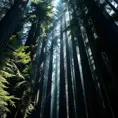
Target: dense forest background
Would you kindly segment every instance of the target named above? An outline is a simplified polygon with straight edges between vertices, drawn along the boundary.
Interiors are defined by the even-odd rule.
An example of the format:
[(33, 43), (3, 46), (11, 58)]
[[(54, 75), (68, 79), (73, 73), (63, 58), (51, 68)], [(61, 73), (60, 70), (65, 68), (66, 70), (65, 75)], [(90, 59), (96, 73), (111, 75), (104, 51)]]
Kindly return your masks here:
[(117, 108), (118, 110), (118, 79), (117, 69), (118, 65), (117, 61), (118, 57), (118, 40), (117, 42), (118, 34), (118, 1), (116, 0), (60, 0), (56, 1), (52, 0), (1, 0), (0, 3), (0, 118), (25, 118), (29, 117), (34, 118), (102, 118), (118, 118)]

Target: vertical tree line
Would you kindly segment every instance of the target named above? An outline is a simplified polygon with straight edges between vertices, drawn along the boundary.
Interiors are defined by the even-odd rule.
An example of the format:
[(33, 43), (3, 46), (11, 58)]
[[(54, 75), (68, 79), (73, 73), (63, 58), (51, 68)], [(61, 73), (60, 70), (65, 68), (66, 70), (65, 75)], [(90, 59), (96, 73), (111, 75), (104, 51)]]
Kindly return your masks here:
[[(1, 1), (0, 12), (1, 16), (0, 27), (0, 43), (1, 47), (0, 54), (0, 87), (1, 91), (0, 98), (0, 117), (3, 118), (11, 117), (14, 118), (26, 118), (34, 109), (38, 101), (39, 95), (39, 89), (40, 84), (39, 84), (41, 76), (43, 72), (43, 67), (44, 59), (45, 47), (45, 39), (48, 30), (51, 25), (52, 7), (50, 1), (44, 2), (45, 1), (36, 0), (32, 1), (16, 0), (10, 1), (5, 0)], [(41, 57), (40, 61), (36, 61)], [(38, 54), (40, 50), (41, 52), (42, 53)], [(25, 44), (23, 43), (25, 40)], [(40, 45), (42, 45), (42, 49), (41, 47)]]
[(54, 1), (28, 0), (2, 0), (0, 7), (0, 79), (0, 114), (1, 118), (25, 118), (29, 117), (34, 118), (80, 118), (117, 118), (118, 101), (117, 80), (117, 63), (118, 53), (117, 42), (118, 32), (117, 19), (118, 11), (116, 5), (118, 5), (116, 0), (111, 1), (109, 0), (98, 1), (90, 0), (91, 1), (83, 0), (69, 0), (59, 1), (55, 7), (53, 5)]

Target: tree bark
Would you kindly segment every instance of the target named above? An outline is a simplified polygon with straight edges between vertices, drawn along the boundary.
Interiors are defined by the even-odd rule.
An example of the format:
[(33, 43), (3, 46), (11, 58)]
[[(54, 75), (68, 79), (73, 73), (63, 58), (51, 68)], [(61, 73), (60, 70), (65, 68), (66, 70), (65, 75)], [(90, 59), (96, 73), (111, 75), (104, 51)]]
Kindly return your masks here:
[(8, 43), (9, 39), (15, 30), (20, 21), (21, 18), (23, 14), (23, 11), (28, 1), (28, 0), (25, 2), (22, 1), (18, 3), (14, 3), (14, 4), (8, 11), (4, 17), (0, 22), (0, 48), (1, 46), (0, 51), (0, 57), (2, 53), (6, 47), (7, 43)]
[[(52, 30), (52, 39), (50, 51), (50, 59), (49, 66), (48, 77), (48, 81), (46, 95), (46, 102), (44, 114), (44, 118), (50, 118), (50, 114), (51, 110), (50, 111), (51, 105), (51, 92), (52, 78), (53, 64), (53, 50), (54, 44), (53, 43), (54, 39), (53, 32)], [(55, 112), (52, 113), (55, 114)], [(54, 118), (55, 118), (55, 117), (54, 116)]]
[(61, 23), (60, 30), (60, 100), (59, 107), (60, 105), (59, 110), (59, 118), (66, 118), (67, 117), (66, 104), (66, 100), (65, 85), (65, 77), (64, 73), (65, 75), (64, 64), (64, 58), (63, 45), (64, 45), (63, 42), (63, 35), (62, 30), (63, 32), (62, 25), (63, 20), (61, 17), (61, 21), (60, 19)]

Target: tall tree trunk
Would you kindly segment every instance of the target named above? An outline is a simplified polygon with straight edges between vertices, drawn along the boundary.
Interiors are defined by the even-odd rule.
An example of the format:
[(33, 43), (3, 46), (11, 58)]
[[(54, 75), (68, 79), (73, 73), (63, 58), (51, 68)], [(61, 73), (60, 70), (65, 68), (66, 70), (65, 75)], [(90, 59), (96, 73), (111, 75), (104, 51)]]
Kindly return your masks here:
[(64, 46), (63, 41), (63, 32), (61, 31), (63, 31), (62, 27), (63, 23), (63, 19), (61, 16), (61, 20), (59, 21), (61, 21), (60, 28), (60, 101), (59, 105), (60, 103), (59, 112), (59, 118), (66, 118), (67, 117), (66, 104), (66, 100), (65, 85), (65, 77), (64, 62), (64, 51), (63, 44)]
[[(96, 3), (95, 2), (91, 2), (91, 4), (89, 4), (90, 13), (89, 11), (90, 15), (91, 13), (92, 18), (94, 21), (95, 26), (97, 33), (100, 38), (99, 40), (99, 44), (97, 44), (102, 46), (100, 48), (106, 53), (108, 57), (110, 62), (113, 69), (114, 75), (115, 73), (116, 79), (118, 76), (117, 72), (118, 62), (117, 64), (118, 56), (118, 45), (117, 47), (118, 43), (117, 39), (118, 35), (118, 28), (114, 21), (113, 20), (106, 11), (105, 8), (98, 7)], [(96, 13), (94, 12), (95, 10), (96, 12)]]
[[(42, 41), (41, 51), (39, 55), (38, 53), (40, 52), (38, 52), (36, 56), (37, 56), (36, 59), (36, 63), (35, 61), (36, 67), (33, 69), (36, 69), (34, 73), (33, 72), (34, 83), (35, 81), (33, 91), (33, 96), (35, 97), (34, 100), (37, 100), (35, 99), (40, 97), (38, 96), (40, 95), (38, 95), (40, 91), (40, 84), (42, 80), (41, 79), (41, 74), (42, 76), (44, 69), (43, 71), (44, 68), (40, 66), (44, 63), (45, 50), (44, 52), (45, 48), (45, 43), (46, 45), (45, 37)], [(36, 106), (38, 102), (38, 101), (36, 101), (35, 104)], [(39, 51), (38, 49), (37, 51)]]
[[(94, 37), (94, 32), (91, 32), (92, 28), (89, 24), (90, 14), (85, 14), (84, 10), (82, 13), (83, 16), (84, 26), (85, 27), (88, 38), (88, 43), (86, 45), (90, 47), (92, 51), (92, 54), (89, 58), (89, 59), (91, 62), (90, 58), (91, 57), (93, 57), (92, 61), (93, 60), (94, 60), (94, 64), (96, 68), (96, 70), (93, 70), (93, 74), (95, 82), (96, 88), (97, 94), (98, 92), (99, 101), (101, 105), (101, 111), (104, 115), (104, 117), (108, 117), (110, 118), (114, 116), (112, 112), (112, 110), (111, 106), (109, 102), (109, 99), (106, 92), (107, 92), (105, 87), (104, 84), (107, 85), (108, 85), (108, 81), (111, 81), (111, 84), (113, 80), (112, 79), (109, 75), (108, 71), (107, 73), (107, 68), (104, 67), (104, 71), (107, 77), (107, 81), (103, 84), (103, 80), (104, 80), (102, 73), (104, 72), (101, 72), (101, 68), (103, 68), (104, 64), (103, 59), (101, 59), (101, 53), (102, 53), (100, 48), (95, 48), (94, 43), (93, 43), (96, 39)], [(84, 5), (79, 8), (83, 9), (81, 8), (83, 7), (84, 9), (85, 5)], [(101, 64), (99, 63), (102, 63), (102, 67), (100, 67)], [(96, 78), (96, 77), (98, 77), (97, 81)], [(99, 87), (98, 85), (99, 82)]]
[(37, 23), (33, 23), (29, 32), (28, 37), (26, 41), (25, 46), (29, 46), (30, 47), (26, 50), (28, 51), (26, 52), (31, 51), (30, 55), (32, 60), (33, 60), (34, 55), (36, 52), (36, 47), (35, 47), (37, 39), (40, 35), (40, 23), (38, 19)]
[[(50, 118), (50, 114), (51, 110), (50, 111), (51, 107), (51, 92), (52, 78), (53, 64), (53, 51), (54, 43), (53, 45), (54, 40), (54, 36), (53, 31), (52, 29), (52, 39), (50, 51), (50, 59), (49, 66), (48, 77), (48, 81), (46, 95), (46, 103), (44, 113), (44, 117), (46, 118)], [(55, 114), (55, 112), (52, 113)], [(54, 118), (55, 118), (55, 117), (54, 116)]]
[[(93, 53), (91, 55), (90, 52), (88, 50), (89, 49), (91, 50), (90, 41), (87, 42), (89, 43), (85, 43), (85, 46), (87, 50), (86, 52), (87, 52), (88, 59), (89, 61), (89, 65), (91, 69), (92, 74), (94, 83), (96, 87), (96, 91), (99, 99), (99, 106), (100, 108), (98, 109), (102, 110), (99, 112), (102, 113), (104, 116), (105, 114), (104, 118), (105, 117), (107, 116), (106, 115), (110, 116), (107, 114), (111, 112), (106, 112), (107, 109), (110, 111), (109, 107), (106, 107), (108, 104), (109, 103), (105, 104), (107, 102), (103, 102), (105, 101), (105, 97), (104, 99), (106, 93), (105, 92), (103, 96), (103, 90), (102, 92), (103, 88), (102, 90), (102, 85), (99, 80), (100, 75), (98, 75), (97, 70), (99, 69), (97, 66), (96, 70), (92, 67), (95, 66), (96, 68), (96, 63), (93, 63), (96, 62), (95, 58), (93, 58)], [(84, 4), (79, 5), (78, 6), (81, 10), (81, 16), (84, 22), (83, 21), (83, 25), (85, 28), (85, 33), (87, 33), (87, 36), (88, 40), (95, 40), (92, 32), (91, 31), (88, 20), (90, 20), (90, 18), (86, 13), (85, 15), (85, 11), (82, 9), (84, 9), (86, 5)], [(98, 79), (95, 78), (97, 77)], [(94, 62), (92, 62), (93, 60)], [(99, 83), (99, 87), (98, 85)], [(93, 52), (93, 49), (92, 51)], [(91, 58), (93, 59), (90, 59)]]
[[(71, 69), (70, 65), (71, 67), (70, 62), (70, 56), (69, 52), (70, 54), (69, 49), (69, 41), (67, 31), (69, 30), (65, 30), (65, 33), (64, 31), (65, 36), (65, 40), (66, 54), (66, 70), (65, 70), (67, 73), (67, 77), (68, 91), (68, 99), (69, 103), (68, 101), (69, 106), (68, 104), (69, 108), (69, 114), (70, 118), (75, 118), (75, 114), (74, 101), (73, 96), (74, 98), (73, 93), (72, 86), (72, 82), (71, 78), (72, 80), (71, 75)], [(66, 21), (66, 12), (64, 15), (64, 24), (65, 28), (64, 26), (65, 29), (67, 28)]]
[(16, 28), (19, 23), (21, 16), (22, 18), (23, 12), (23, 11), (28, 2), (28, 0), (27, 1), (23, 1), (16, 3), (14, 3), (14, 4), (6, 14), (2, 20), (0, 22), (0, 48), (1, 46), (0, 51), (0, 57), (2, 53), (6, 47), (7, 44), (11, 35), (12, 35)]
[(37, 23), (33, 22), (35, 23), (32, 23), (32, 25), (28, 34), (28, 36), (26, 40), (25, 45), (28, 46), (32, 45), (33, 39), (35, 35), (37, 27)]
[[(98, 118), (99, 117), (98, 114), (101, 116), (99, 113), (98, 106), (99, 106), (98, 99), (95, 88), (94, 82), (93, 82), (91, 73), (89, 65), (88, 60), (86, 53), (86, 52), (83, 40), (80, 28), (81, 26), (81, 20), (82, 19), (78, 18), (80, 14), (78, 15), (77, 16), (77, 11), (76, 11), (77, 9), (75, 11), (76, 6), (76, 2), (72, 4), (75, 4), (71, 7), (74, 9), (75, 14), (75, 22), (78, 24), (76, 24), (77, 26), (75, 28), (76, 37), (78, 38), (78, 42), (80, 57), (80, 63), (81, 61), (80, 65), (82, 69), (80, 72), (81, 74), (81, 78), (84, 84), (85, 90), (86, 91), (83, 91), (86, 97), (86, 102), (87, 106), (88, 110), (87, 108), (88, 113), (88, 117), (94, 118), (94, 117)], [(78, 12), (80, 12), (79, 10)]]
[(71, 16), (69, 12), (70, 23), (71, 33), (72, 44), (73, 56), (74, 69), (75, 73), (75, 77), (76, 89), (76, 93), (75, 93), (77, 97), (76, 98), (76, 102), (77, 116), (78, 117), (86, 118), (87, 114), (86, 115), (86, 110), (85, 106), (83, 93), (81, 80), (79, 67), (78, 58), (77, 59), (78, 54), (76, 50), (77, 45), (77, 41), (75, 41), (74, 33), (73, 29), (74, 31), (73, 23), (73, 19), (71, 19)]
[[(97, 69), (100, 79), (102, 92), (105, 100), (104, 101), (106, 105), (106, 115), (113, 117), (114, 114), (117, 118), (117, 110), (115, 109), (118, 109), (117, 106), (118, 101), (116, 100), (118, 99), (117, 90), (118, 90), (117, 85), (118, 81), (116, 75), (117, 77), (117, 74), (115, 75), (117, 63), (118, 56), (117, 55), (118, 49), (116, 47), (117, 42), (116, 41), (116, 37), (118, 37), (116, 33), (117, 32), (112, 30), (117, 28), (113, 28), (114, 26), (111, 29), (109, 25), (114, 24), (107, 21), (110, 19), (105, 18), (105, 16), (101, 13), (104, 12), (104, 13), (107, 11), (103, 11), (104, 9), (102, 11), (98, 10), (98, 7), (93, 7), (93, 5), (94, 3), (91, 4), (88, 4), (89, 12), (89, 13), (96, 22), (94, 22), (95, 27), (98, 35), (100, 38), (98, 39), (96, 47), (95, 47), (93, 43), (91, 47), (93, 52), (93, 53)], [(112, 63), (112, 66), (109, 67), (110, 69), (110, 70), (108, 69), (109, 63), (108, 65), (105, 64), (106, 62), (103, 60), (102, 55), (104, 51), (107, 53), (110, 63)], [(95, 12), (92, 12), (96, 10), (96, 17), (94, 13)], [(88, 29), (87, 32), (90, 32), (90, 29)], [(113, 68), (115, 68), (115, 73), (114, 71)], [(98, 16), (99, 18), (99, 19), (97, 18)], [(102, 49), (101, 47), (102, 44)], [(112, 76), (111, 74), (112, 72)], [(113, 84), (114, 83), (116, 84)], [(114, 110), (114, 113), (113, 112)]]
[[(40, 118), (41, 108), (42, 110), (41, 106), (43, 99), (42, 100), (43, 91), (44, 77), (44, 72), (45, 70), (44, 65), (46, 57), (46, 50), (45, 52), (46, 49), (47, 39), (43, 39), (42, 43), (41, 52), (41, 53), (38, 59), (36, 60), (38, 61), (37, 64), (37, 69), (35, 75), (37, 76), (33, 79), (35, 79), (34, 82), (35, 80), (34, 91), (33, 95), (39, 98), (38, 99), (36, 106), (36, 110), (32, 113), (31, 117), (34, 118), (34, 117), (38, 118), (39, 117)], [(42, 72), (40, 72), (40, 69), (43, 62)], [(36, 93), (39, 91), (39, 94)], [(36, 96), (37, 95), (39, 96)]]
[[(28, 34), (28, 37), (25, 44), (26, 46), (35, 45), (36, 44), (37, 38), (38, 36), (40, 36), (39, 32), (40, 33), (40, 20), (38, 19), (35, 22), (33, 21), (31, 28), (30, 28), (29, 34)], [(35, 23), (36, 22), (36, 23)]]

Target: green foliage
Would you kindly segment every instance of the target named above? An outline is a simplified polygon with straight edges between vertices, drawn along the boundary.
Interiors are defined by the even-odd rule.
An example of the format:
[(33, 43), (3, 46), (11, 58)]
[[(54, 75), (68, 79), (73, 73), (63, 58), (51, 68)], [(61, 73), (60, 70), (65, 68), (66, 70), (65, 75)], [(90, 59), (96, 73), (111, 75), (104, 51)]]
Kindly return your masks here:
[[(11, 111), (9, 110), (8, 105), (10, 105), (14, 107), (15, 107), (15, 103), (14, 100), (16, 96), (17, 98), (16, 94), (12, 95), (9, 94), (8, 90), (9, 90), (8, 86), (10, 85), (8, 84), (12, 84), (11, 81), (11, 80), (13, 77), (15, 82), (16, 80), (16, 84), (20, 87), (23, 83), (25, 79), (26, 76), (23, 74), (27, 74), (28, 70), (28, 65), (26, 66), (27, 68), (25, 68), (25, 65), (29, 63), (31, 60), (30, 56), (30, 52), (26, 53), (26, 49), (29, 47), (23, 46), (18, 46), (18, 41), (17, 43), (16, 37), (14, 34), (10, 39), (10, 40), (5, 52), (4, 51), (5, 56), (4, 56), (2, 61), (0, 63), (0, 113), (3, 114), (4, 114)], [(22, 69), (17, 65), (21, 65), (21, 68), (24, 64), (24, 72), (22, 72)], [(13, 46), (13, 48), (12, 49), (9, 45)], [(24, 91), (24, 90), (25, 89), (21, 90)]]
[[(40, 25), (41, 31), (40, 32), (41, 36), (46, 36), (46, 30), (50, 28), (52, 25), (51, 21), (52, 22), (53, 13), (52, 8), (53, 10), (53, 7), (51, 3), (51, 1), (47, 1), (37, 0), (33, 0), (31, 5), (35, 10), (31, 13), (32, 15), (30, 17), (33, 15), (37, 16), (35, 17), (35, 21), (37, 21), (37, 18), (39, 23), (40, 21)], [(34, 20), (33, 21), (34, 23)]]
[(16, 88), (18, 88), (21, 92), (21, 87), (22, 89), (22, 95), (20, 101), (20, 103), (23, 105), (21, 105), (24, 111), (24, 118), (28, 118), (26, 117), (34, 110), (34, 106), (33, 106), (31, 101), (32, 97), (32, 88), (33, 80), (32, 80), (30, 75), (32, 67), (32, 63), (30, 63), (30, 64), (26, 66), (26, 67), (22, 72), (24, 75), (25, 79), (23, 80), (22, 80), (16, 84)]
[(15, 105), (13, 101), (14, 97), (15, 96), (9, 95), (9, 94), (7, 90), (8, 87), (6, 86), (10, 83), (7, 81), (7, 78), (10, 78), (14, 76), (12, 73), (7, 72), (5, 68), (2, 69), (4, 70), (0, 69), (0, 114), (3, 114), (7, 112), (11, 112), (10, 111), (8, 108), (8, 104), (9, 104), (15, 107)]
[(29, 117), (27, 116), (31, 114), (34, 109), (34, 108), (33, 104), (30, 103), (27, 108), (25, 112), (24, 118), (25, 118)]
[(33, 3), (37, 4), (43, 1), (41, 0), (32, 0)]
[(30, 62), (31, 61), (30, 56), (30, 52), (27, 53), (25, 52), (28, 47), (29, 46), (21, 46), (13, 52), (13, 55), (16, 63), (20, 63), (19, 62), (22, 64), (26, 64)]
[(31, 73), (32, 65), (32, 63), (31, 63), (27, 66), (25, 66), (27, 67), (23, 69), (23, 73)]

